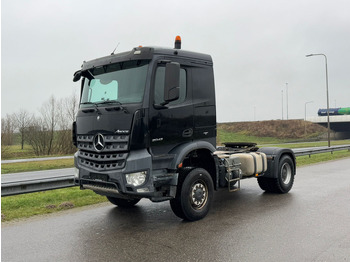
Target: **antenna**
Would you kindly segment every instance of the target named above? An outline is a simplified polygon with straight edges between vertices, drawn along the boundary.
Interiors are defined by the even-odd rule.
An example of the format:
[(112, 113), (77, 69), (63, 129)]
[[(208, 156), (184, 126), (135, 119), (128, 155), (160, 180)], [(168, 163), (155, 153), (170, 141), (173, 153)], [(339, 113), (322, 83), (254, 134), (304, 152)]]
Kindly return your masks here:
[(114, 55), (114, 53), (118, 47), (120, 43), (119, 41), (117, 45), (111, 54), (112, 55)]

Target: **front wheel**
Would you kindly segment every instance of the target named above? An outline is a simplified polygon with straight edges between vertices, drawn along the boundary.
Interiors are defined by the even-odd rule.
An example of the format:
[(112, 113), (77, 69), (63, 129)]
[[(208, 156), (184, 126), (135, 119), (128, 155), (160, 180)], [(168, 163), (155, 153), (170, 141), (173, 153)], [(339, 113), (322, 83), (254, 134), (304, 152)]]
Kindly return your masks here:
[(212, 201), (214, 188), (212, 179), (209, 173), (204, 169), (200, 168), (196, 168), (187, 173), (185, 172), (181, 174), (186, 174), (186, 177), (179, 177), (178, 190), (175, 199), (171, 202), (171, 206), (174, 212), (178, 217), (191, 221), (195, 221), (201, 219), (205, 217), (209, 211)]
[(137, 204), (140, 200), (141, 199), (124, 199), (113, 197), (111, 197), (107, 196), (107, 199), (113, 204), (118, 206), (122, 208), (128, 208), (133, 206)]

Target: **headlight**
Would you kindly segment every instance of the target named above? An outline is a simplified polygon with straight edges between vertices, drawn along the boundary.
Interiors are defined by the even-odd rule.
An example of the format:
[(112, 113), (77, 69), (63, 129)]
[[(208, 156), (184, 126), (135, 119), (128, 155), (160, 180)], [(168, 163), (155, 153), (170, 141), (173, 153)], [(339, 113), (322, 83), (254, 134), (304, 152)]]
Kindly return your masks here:
[(126, 178), (127, 184), (133, 185), (134, 187), (142, 185), (145, 182), (147, 174), (147, 171), (142, 171), (134, 173), (126, 174)]

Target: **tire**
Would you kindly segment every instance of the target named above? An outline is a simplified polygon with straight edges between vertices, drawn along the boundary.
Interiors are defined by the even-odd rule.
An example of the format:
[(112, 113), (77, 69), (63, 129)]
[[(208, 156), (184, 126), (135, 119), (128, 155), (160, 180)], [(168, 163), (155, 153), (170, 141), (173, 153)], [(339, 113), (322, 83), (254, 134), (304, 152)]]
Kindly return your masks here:
[(265, 192), (280, 193), (288, 193), (291, 189), (293, 185), (294, 181), (295, 167), (293, 162), (290, 156), (286, 155), (281, 158), (279, 163), (278, 170), (277, 178), (272, 178), (258, 177), (258, 183), (261, 189), (267, 191)]
[(182, 210), (181, 201), (181, 197), (179, 197), (181, 194), (181, 190), (183, 182), (187, 175), (187, 174), (193, 170), (193, 168), (184, 168), (179, 170), (178, 183), (177, 189), (176, 196), (175, 198), (170, 200), (170, 205), (173, 212), (176, 216), (182, 219), (185, 219), (185, 216)]
[(292, 159), (288, 156), (283, 156), (279, 164), (279, 170), (278, 181), (279, 193), (286, 193), (290, 191), (293, 185), (294, 181), (295, 168)]
[(170, 201), (171, 207), (174, 213), (179, 217), (186, 220), (190, 221), (194, 221), (199, 220), (203, 218), (208, 214), (213, 198), (214, 187), (212, 179), (209, 173), (204, 169), (200, 168), (196, 168), (190, 171), (182, 173), (182, 177), (179, 177), (178, 188), (177, 193), (175, 199)]
[(107, 199), (113, 204), (119, 206), (117, 207), (126, 208), (132, 207), (138, 203), (141, 199), (124, 199), (113, 197), (111, 197), (107, 196)]

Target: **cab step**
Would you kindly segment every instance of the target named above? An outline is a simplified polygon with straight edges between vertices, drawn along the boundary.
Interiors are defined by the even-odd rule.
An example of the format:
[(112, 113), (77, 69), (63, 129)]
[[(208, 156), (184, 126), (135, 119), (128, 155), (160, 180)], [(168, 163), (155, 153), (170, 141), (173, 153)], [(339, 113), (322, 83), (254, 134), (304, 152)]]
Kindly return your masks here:
[(240, 185), (241, 177), (238, 176), (238, 177), (233, 174), (234, 173), (229, 173), (228, 177), (226, 177), (229, 192), (233, 192), (241, 190), (240, 189)]

